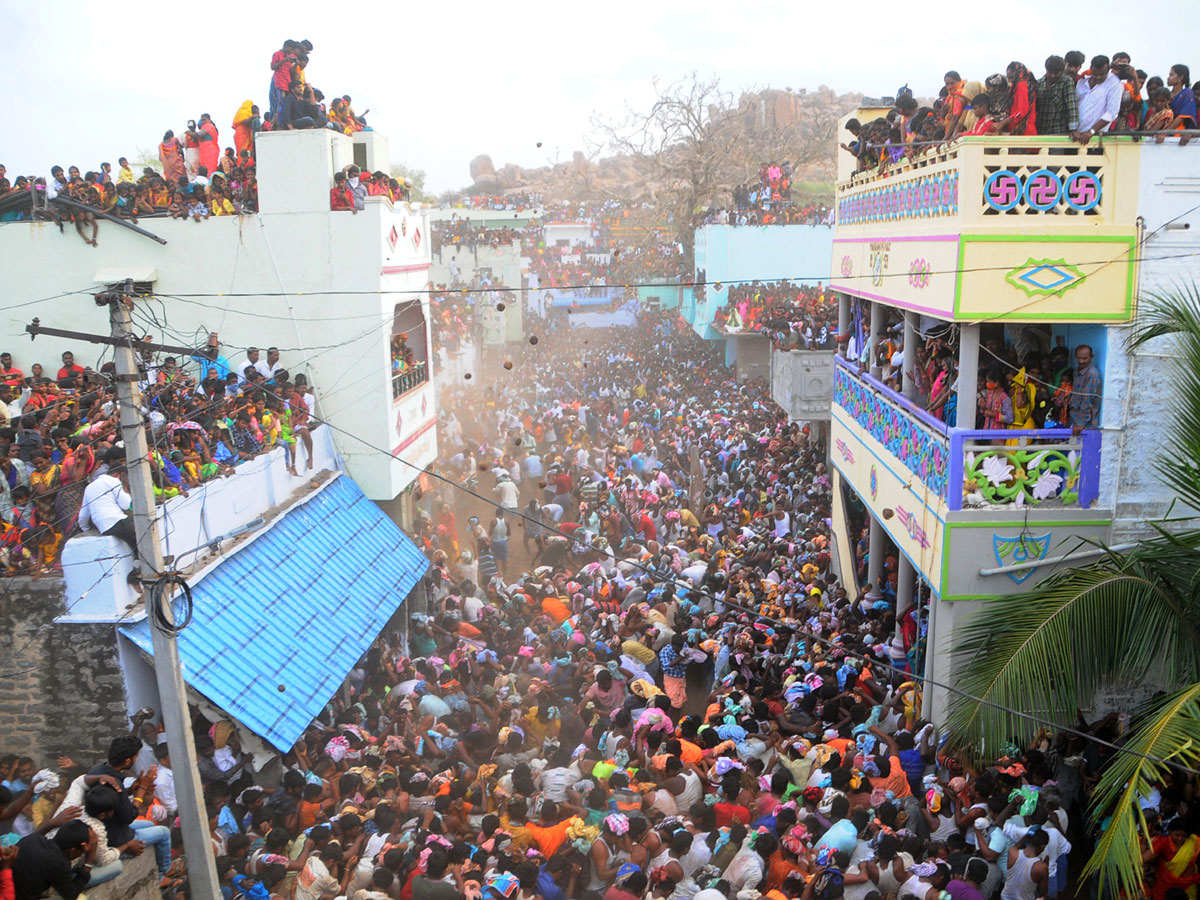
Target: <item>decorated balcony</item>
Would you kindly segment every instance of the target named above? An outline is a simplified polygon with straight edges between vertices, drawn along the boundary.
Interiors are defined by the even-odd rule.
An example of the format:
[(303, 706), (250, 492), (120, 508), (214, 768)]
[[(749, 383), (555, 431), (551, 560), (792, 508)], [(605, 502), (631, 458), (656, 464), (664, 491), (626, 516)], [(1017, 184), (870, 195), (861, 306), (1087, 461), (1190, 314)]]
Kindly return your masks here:
[(1132, 318), (1135, 292), (1138, 188), (1141, 145), (1128, 138), (1114, 137), (1082, 147), (1063, 137), (1004, 137), (966, 137), (879, 172), (859, 173), (838, 185), (831, 271), (831, 288), (944, 319), (971, 320), (1127, 322)]
[(1008, 578), (985, 577), (979, 570), (992, 567), (998, 572), (1014, 564), (1045, 558), (1077, 546), (1080, 540), (1106, 540), (1113, 510), (1099, 508), (1101, 433), (1089, 431), (1074, 437), (1069, 429), (995, 431), (951, 428), (840, 356), (835, 361), (829, 456), (841, 479), (865, 504), (899, 549), (943, 599), (957, 599), (1016, 589), (1034, 569), (1018, 568)]
[[(836, 361), (834, 387), (834, 420), (846, 433), (833, 435), (834, 465), (857, 466), (855, 443), (904, 481), (904, 489), (941, 514), (1029, 508), (1091, 508), (1099, 494), (1100, 432), (1089, 431), (1075, 437), (1069, 429), (1019, 430), (969, 430), (950, 427), (876, 379), (839, 357)], [(863, 484), (866, 497), (879, 495), (879, 465), (869, 464)]]

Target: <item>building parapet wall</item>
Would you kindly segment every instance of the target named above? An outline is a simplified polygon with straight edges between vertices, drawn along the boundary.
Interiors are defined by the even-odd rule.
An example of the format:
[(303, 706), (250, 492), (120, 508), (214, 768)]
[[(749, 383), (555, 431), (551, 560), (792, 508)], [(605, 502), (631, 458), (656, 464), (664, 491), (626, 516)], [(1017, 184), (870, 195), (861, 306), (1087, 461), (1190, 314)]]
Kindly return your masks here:
[(941, 318), (957, 320), (1001, 319), (1019, 322), (1060, 321), (1125, 322), (1132, 318), (1135, 306), (1139, 168), (1142, 145), (1118, 136), (1083, 148), (1064, 137), (969, 137), (889, 167), (884, 173), (860, 173), (837, 186), (831, 286), (854, 295)]
[[(164, 556), (174, 557), (174, 565), (182, 571), (200, 562), (221, 537), (289, 504), (295, 492), (304, 488), (317, 474), (342, 468), (329, 426), (313, 429), (314, 466), (297, 477), (288, 474), (285, 450), (281, 447), (239, 465), (232, 476), (209, 481), (190, 491), (189, 496), (172, 498), (155, 509)], [(126, 579), (132, 568), (132, 557), (123, 542), (91, 532), (67, 540), (62, 552), (63, 584), (66, 606), (58, 620), (74, 622), (115, 622), (127, 616), (141, 601)]]

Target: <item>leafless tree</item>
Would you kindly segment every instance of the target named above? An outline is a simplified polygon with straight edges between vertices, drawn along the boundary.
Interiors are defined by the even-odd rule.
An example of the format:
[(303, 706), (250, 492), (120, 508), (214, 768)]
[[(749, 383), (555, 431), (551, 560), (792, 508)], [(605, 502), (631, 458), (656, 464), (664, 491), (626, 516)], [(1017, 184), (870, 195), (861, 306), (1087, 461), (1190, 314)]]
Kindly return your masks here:
[(762, 162), (790, 160), (795, 170), (805, 167), (819, 175), (818, 180), (832, 179), (838, 109), (835, 105), (799, 104), (799, 111), (784, 125), (759, 113), (767, 91), (746, 91), (737, 98), (721, 87), (718, 77), (703, 77), (694, 71), (677, 81), (666, 84), (655, 83), (656, 99), (647, 111), (629, 109), (617, 120), (593, 117), (592, 124), (601, 149), (633, 160), (647, 176), (647, 190), (671, 219), (689, 260), (692, 252), (693, 230), (706, 207), (728, 203), (734, 186), (756, 176)]
[(679, 237), (690, 259), (693, 227), (697, 213), (710, 204), (723, 201), (728, 190), (729, 169), (744, 133), (740, 127), (730, 127), (729, 112), (734, 106), (732, 95), (721, 88), (718, 77), (702, 77), (694, 71), (682, 79), (665, 85), (655, 82), (656, 99), (648, 111), (629, 109), (620, 120), (593, 118), (593, 126), (605, 147), (616, 154), (632, 158), (649, 176), (649, 188), (679, 230)]

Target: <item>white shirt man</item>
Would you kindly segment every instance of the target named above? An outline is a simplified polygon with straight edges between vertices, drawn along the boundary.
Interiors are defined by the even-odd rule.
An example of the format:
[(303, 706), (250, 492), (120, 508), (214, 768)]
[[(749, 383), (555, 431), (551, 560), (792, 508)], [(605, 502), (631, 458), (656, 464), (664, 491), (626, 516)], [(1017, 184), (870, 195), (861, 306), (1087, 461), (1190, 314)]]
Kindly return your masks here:
[(243, 360), (239, 362), (235, 370), (239, 383), (246, 382), (246, 377), (245, 372), (248, 367), (252, 367), (258, 369), (260, 351), (256, 348), (249, 348), (246, 356)]
[(509, 478), (506, 478), (496, 485), (495, 492), (499, 498), (500, 505), (506, 509), (516, 511), (519, 507), (519, 491), (516, 484)]
[(78, 518), (79, 527), (86, 530), (92, 523), (103, 534), (107, 532), (121, 520), (125, 518), (125, 512), (131, 505), (131, 497), (124, 487), (120, 479), (112, 475), (106, 474), (98, 477), (89, 484), (85, 490)]
[(278, 370), (285, 368), (279, 362), (279, 355), (277, 351), (269, 351), (266, 360), (261, 359), (255, 364), (255, 368), (262, 374), (265, 380), (270, 381)]
[(167, 760), (158, 761), (155, 779), (155, 797), (162, 806), (166, 809), (169, 823), (174, 820), (178, 808), (173, 772), (166, 764)]
[(1123, 86), (1116, 74), (1108, 70), (1106, 76), (1096, 84), (1092, 83), (1096, 75), (1081, 79), (1077, 85), (1077, 91), (1079, 119), (1078, 134), (1095, 133), (1098, 125), (1101, 131), (1106, 130), (1119, 115)]
[(540, 457), (532, 453), (524, 459), (525, 475), (528, 480), (533, 480), (540, 479), (544, 473), (544, 466)]

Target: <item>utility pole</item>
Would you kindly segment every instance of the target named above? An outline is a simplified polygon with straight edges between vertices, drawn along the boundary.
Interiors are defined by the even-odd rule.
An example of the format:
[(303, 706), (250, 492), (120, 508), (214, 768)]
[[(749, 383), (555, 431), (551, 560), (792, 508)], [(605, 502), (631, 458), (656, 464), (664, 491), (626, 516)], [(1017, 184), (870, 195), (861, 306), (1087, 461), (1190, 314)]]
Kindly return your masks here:
[[(209, 832), (176, 637), (160, 629), (155, 611), (149, 608), (151, 592), (146, 592), (147, 610), (154, 651), (154, 665), (162, 715), (171, 754), (191, 897), (206, 900), (220, 900), (221, 896)], [(116, 366), (120, 421), (143, 584), (160, 579), (164, 572), (146, 440), (130, 310), (132, 285), (127, 279), (124, 291), (107, 294)], [(169, 624), (175, 621), (170, 595), (163, 591), (158, 612)]]

